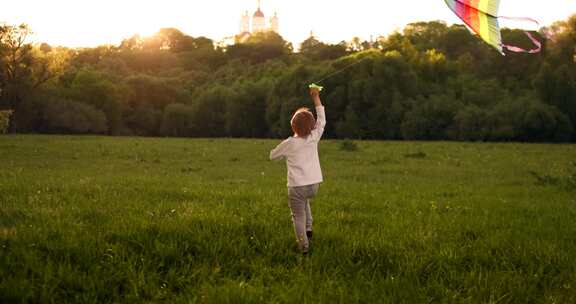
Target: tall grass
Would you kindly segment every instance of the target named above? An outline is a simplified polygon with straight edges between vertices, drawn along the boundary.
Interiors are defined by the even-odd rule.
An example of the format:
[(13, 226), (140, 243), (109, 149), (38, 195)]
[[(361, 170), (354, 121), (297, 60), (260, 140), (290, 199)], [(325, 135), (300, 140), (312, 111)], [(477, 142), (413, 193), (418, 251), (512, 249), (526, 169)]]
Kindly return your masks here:
[(322, 141), (320, 151), (325, 181), (312, 205), (316, 225), (312, 253), (307, 259), (297, 254), (287, 205), (284, 164), (268, 162), (267, 155), (278, 141), (256, 140), (161, 139), (40, 136), (4, 136), (0, 138), (0, 302), (104, 303), (108, 302), (229, 303), (273, 302), (377, 303), (576, 303), (576, 198), (571, 190), (535, 180), (534, 173), (568, 179), (576, 151), (575, 145), (544, 145), (390, 142), (358, 142), (354, 151), (342, 150), (340, 141)]

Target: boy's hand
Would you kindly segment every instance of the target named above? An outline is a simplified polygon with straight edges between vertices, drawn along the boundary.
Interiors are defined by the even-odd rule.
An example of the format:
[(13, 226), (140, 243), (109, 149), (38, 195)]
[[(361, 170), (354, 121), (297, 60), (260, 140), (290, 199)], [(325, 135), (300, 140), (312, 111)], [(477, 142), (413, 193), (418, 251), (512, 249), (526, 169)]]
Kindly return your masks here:
[(315, 107), (322, 106), (321, 100), (319, 94), (320, 96), (320, 89), (313, 87), (311, 87), (310, 90), (310, 95), (314, 103)]
[(311, 96), (313, 100), (317, 98), (319, 98), (319, 96), (320, 90), (317, 88), (310, 88), (310, 96)]

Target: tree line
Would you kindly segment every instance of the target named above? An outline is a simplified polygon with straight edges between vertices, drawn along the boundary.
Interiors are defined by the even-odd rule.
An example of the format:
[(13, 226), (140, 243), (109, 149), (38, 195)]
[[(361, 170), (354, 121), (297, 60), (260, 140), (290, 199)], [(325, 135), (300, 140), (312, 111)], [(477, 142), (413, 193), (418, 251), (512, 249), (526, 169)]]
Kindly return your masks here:
[[(442, 22), (420, 22), (409, 24), (402, 30), (373, 41), (355, 39), (332, 45), (311, 37), (301, 43), (298, 50), (276, 33), (264, 31), (232, 45), (220, 45), (205, 37), (191, 37), (174, 28), (167, 28), (150, 37), (132, 36), (120, 44), (78, 49), (51, 46), (45, 43), (28, 43), (31, 28), (25, 25), (0, 25), (0, 110), (13, 110), (9, 131), (22, 133), (97, 134), (136, 136), (213, 137), (285, 137), (290, 135), (290, 115), (299, 107), (308, 105), (307, 86), (328, 76), (322, 83), (325, 87), (323, 98), (328, 106), (326, 136), (332, 138), (364, 139), (565, 142), (576, 141), (576, 15), (540, 30), (544, 51), (538, 55), (516, 54), (500, 55), (460, 25), (449, 26)], [(503, 39), (509, 43), (528, 47), (530, 42), (521, 31), (503, 29)]]

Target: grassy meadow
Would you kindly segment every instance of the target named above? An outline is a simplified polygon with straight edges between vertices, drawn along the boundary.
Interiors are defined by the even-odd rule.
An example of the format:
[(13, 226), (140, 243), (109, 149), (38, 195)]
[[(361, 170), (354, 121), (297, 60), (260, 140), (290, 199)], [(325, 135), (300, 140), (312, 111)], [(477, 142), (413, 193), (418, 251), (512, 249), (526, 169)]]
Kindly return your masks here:
[(0, 303), (9, 303), (469, 303), (576, 303), (576, 191), (573, 187), (576, 176), (576, 145), (415, 142), (358, 142), (324, 141), (319, 145), (325, 181), (311, 207), (316, 224), (311, 256), (303, 258), (296, 250), (287, 198), (285, 163), (268, 161), (268, 152), (280, 141), (276, 140), (126, 138), (0, 135)]

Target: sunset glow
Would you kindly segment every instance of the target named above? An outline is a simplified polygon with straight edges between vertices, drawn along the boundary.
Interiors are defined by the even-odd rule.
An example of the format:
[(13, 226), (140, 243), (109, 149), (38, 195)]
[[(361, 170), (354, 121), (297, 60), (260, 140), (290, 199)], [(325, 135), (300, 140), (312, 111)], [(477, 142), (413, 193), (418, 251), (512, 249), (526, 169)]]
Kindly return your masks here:
[[(251, 14), (256, 10), (257, 0), (227, 0), (193, 1), (166, 0), (162, 1), (142, 0), (121, 0), (82, 1), (62, 0), (49, 1), (35, 0), (4, 2), (0, 15), (0, 21), (12, 24), (27, 23), (35, 33), (34, 40), (56, 45), (75, 46), (94, 46), (104, 44), (118, 44), (123, 39), (135, 34), (150, 35), (164, 27), (174, 27), (191, 36), (206, 36), (217, 41), (238, 34), (240, 15), (246, 11)], [(442, 0), (401, 2), (359, 0), (353, 1), (337, 1), (317, 0), (312, 2), (301, 0), (286, 1), (274, 0), (262, 0), (262, 9), (267, 19), (277, 11), (280, 21), (280, 33), (288, 40), (297, 44), (308, 37), (312, 30), (322, 41), (333, 42), (348, 40), (355, 36), (368, 39), (372, 36), (385, 35), (413, 21), (443, 20), (450, 24), (460, 22), (449, 10)], [(537, 1), (503, 0), (500, 11), (503, 16), (527, 16), (537, 19), (544, 25), (563, 19), (576, 12), (576, 3), (568, 0), (552, 0), (544, 2)]]

